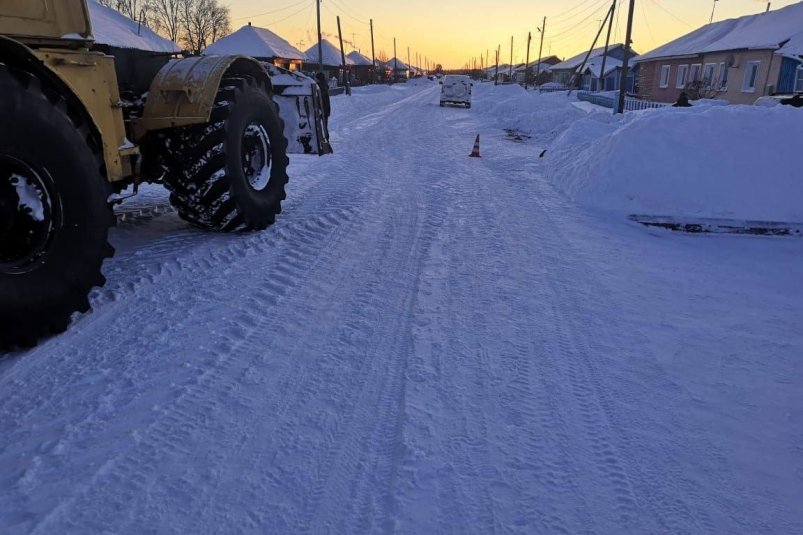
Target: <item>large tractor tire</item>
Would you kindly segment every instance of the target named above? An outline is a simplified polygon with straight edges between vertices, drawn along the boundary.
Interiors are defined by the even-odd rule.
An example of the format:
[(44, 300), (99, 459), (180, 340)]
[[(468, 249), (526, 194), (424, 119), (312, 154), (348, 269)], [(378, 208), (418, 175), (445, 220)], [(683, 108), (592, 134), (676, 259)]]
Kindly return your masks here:
[(163, 163), (165, 167), (164, 183), (171, 192), (170, 199), (181, 218), (204, 229), (218, 231), (261, 230), (274, 223), (276, 215), (281, 212), (281, 202), (286, 198), (285, 189), (288, 179), (286, 170), (289, 162), (286, 154), (287, 144), (277, 107), (266, 88), (251, 78), (224, 78), (208, 124), (177, 128), (164, 133)]
[(114, 252), (108, 241), (108, 233), (115, 220), (107, 201), (112, 189), (101, 173), (102, 160), (98, 144), (80, 114), (69, 108), (64, 98), (52, 91), (43, 90), (39, 80), (30, 74), (0, 64), (0, 197), (0, 351), (35, 345), (40, 338), (62, 332), (68, 327), (72, 313), (89, 311), (88, 295), (92, 287), (104, 285), (105, 280), (101, 272), (102, 262)]

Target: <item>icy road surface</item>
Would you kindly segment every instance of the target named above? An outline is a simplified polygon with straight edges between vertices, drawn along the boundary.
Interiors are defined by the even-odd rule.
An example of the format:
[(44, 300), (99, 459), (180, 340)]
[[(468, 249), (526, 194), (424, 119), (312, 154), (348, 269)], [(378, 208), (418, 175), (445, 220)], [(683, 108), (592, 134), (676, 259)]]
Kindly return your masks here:
[[(278, 223), (263, 233), (225, 237), (191, 229), (169, 210), (164, 192), (152, 188), (123, 207), (113, 237), (118, 255), (106, 264), (107, 286), (93, 294), (93, 313), (78, 318), (70, 331), (26, 353), (0, 358), (0, 532), (5, 534), (278, 533), (802, 533), (803, 517), (803, 240), (793, 239), (698, 237), (654, 231), (580, 209), (560, 197), (538, 173), (539, 139), (514, 144), (481, 113), (493, 98), (491, 87), (476, 87), (474, 110), (438, 108), (437, 85), (360, 89), (352, 99), (336, 97), (333, 123), (335, 156), (292, 159), (289, 199)], [(482, 159), (467, 158), (477, 133), (482, 133)]]

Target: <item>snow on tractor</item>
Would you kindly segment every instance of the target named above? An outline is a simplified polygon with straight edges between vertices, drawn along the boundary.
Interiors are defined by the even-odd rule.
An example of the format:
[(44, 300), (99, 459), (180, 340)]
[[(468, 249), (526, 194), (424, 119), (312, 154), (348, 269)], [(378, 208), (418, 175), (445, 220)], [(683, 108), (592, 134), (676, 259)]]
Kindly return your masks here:
[(72, 314), (89, 310), (88, 294), (93, 287), (103, 285), (102, 262), (114, 253), (107, 236), (115, 220), (113, 207), (143, 182), (163, 183), (170, 192), (170, 200), (181, 218), (199, 227), (216, 231), (261, 230), (274, 222), (285, 196), (288, 139), (291, 152), (330, 153), (316, 85), (303, 77), (282, 72), (243, 55), (178, 58), (179, 48), (114, 11), (88, 0), (3, 0), (0, 4), (0, 262), (0, 350), (34, 345), (41, 337), (66, 330)]

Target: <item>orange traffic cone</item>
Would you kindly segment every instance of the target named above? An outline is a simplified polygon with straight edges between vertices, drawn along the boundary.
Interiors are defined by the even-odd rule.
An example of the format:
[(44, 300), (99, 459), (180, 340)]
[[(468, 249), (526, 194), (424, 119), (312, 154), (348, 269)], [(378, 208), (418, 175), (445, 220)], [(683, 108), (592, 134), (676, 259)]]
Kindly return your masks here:
[(470, 153), (470, 157), (480, 158), (480, 136), (478, 133), (471, 155)]

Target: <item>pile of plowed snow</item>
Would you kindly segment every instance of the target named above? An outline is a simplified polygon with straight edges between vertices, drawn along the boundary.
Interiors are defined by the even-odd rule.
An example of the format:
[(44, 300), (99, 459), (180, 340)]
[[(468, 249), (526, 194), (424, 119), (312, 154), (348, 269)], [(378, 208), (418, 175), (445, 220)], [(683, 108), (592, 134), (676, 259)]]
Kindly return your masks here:
[(745, 106), (701, 106), (689, 108), (666, 108), (626, 114), (622, 119), (612, 122), (609, 117), (593, 114), (574, 122), (555, 139), (550, 148), (546, 163), (547, 173), (553, 184), (578, 203), (623, 214), (638, 214), (770, 220), (803, 222), (803, 160), (801, 150), (803, 135), (803, 110), (784, 106), (769, 108)]

